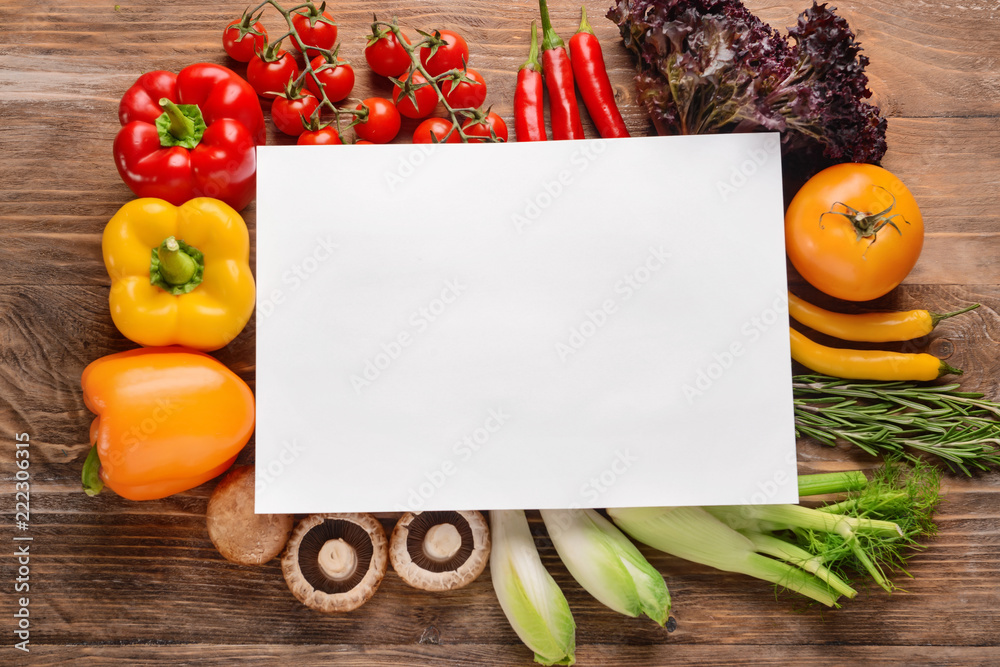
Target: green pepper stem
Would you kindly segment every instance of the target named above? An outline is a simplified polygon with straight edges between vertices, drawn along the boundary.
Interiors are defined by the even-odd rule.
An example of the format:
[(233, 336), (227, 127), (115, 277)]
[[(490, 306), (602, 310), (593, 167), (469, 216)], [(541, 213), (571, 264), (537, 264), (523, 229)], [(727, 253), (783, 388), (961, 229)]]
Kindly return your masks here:
[(181, 111), (176, 104), (167, 98), (161, 98), (158, 103), (163, 110), (169, 120), (168, 132), (178, 140), (184, 140), (194, 136), (195, 132), (195, 127), (194, 122)]
[(931, 317), (933, 326), (935, 326), (942, 320), (971, 311), (981, 306), (978, 303), (960, 310), (948, 313), (941, 314), (929, 313)]
[(202, 282), (204, 270), (204, 255), (199, 250), (170, 235), (157, 247), (152, 249), (150, 271), (150, 283), (157, 286), (174, 295), (189, 293)]
[(104, 484), (99, 475), (100, 467), (100, 461), (96, 445), (91, 448), (82, 470), (82, 483), (85, 493), (89, 496), (96, 496), (102, 491)]
[(587, 19), (586, 7), (581, 5), (581, 22), (577, 32), (580, 33), (588, 33), (592, 35), (594, 34), (592, 27), (589, 23)]
[(180, 285), (189, 282), (197, 270), (197, 264), (193, 258), (181, 249), (175, 237), (171, 236), (163, 241), (158, 250), (158, 255), (160, 262), (160, 270), (162, 278), (170, 285)]
[(537, 72), (542, 72), (542, 65), (539, 59), (539, 48), (537, 36), (537, 26), (535, 21), (531, 21), (531, 39), (528, 57), (526, 61), (518, 70), (525, 69)]
[(940, 363), (939, 373), (939, 377), (948, 374), (962, 375), (964, 371), (960, 369), (953, 367), (946, 363), (945, 361), (941, 360)]
[(546, 0), (539, 0), (539, 6), (542, 24), (543, 35), (542, 50), (546, 51), (558, 48), (564, 46), (564, 42), (555, 31), (552, 26)]

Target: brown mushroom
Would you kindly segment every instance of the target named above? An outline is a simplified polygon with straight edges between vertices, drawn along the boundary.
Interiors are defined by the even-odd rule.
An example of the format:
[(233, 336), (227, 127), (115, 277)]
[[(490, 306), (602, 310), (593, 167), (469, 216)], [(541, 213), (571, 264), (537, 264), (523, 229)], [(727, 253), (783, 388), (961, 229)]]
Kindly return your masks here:
[(374, 595), (386, 572), (388, 559), (388, 549), (386, 535), (379, 521), (369, 514), (357, 513), (311, 515), (300, 521), (293, 532), (282, 560), (282, 570), (288, 587), (298, 600), (309, 607), (325, 613), (350, 611), (362, 605)]
[(288, 514), (254, 514), (255, 468), (251, 466), (234, 466), (217, 484), (209, 500), (206, 515), (206, 521), (209, 537), (221, 555), (232, 562), (249, 565), (260, 565), (277, 556), (285, 546), (293, 527), (293, 516)]
[(442, 591), (458, 589), (470, 583), (482, 573), (489, 558), (490, 550), (489, 530), (483, 515), (477, 511), (430, 511), (418, 513), (405, 513), (397, 523), (392, 533), (390, 547), (390, 560), (394, 569), (405, 582), (415, 588), (431, 591)]

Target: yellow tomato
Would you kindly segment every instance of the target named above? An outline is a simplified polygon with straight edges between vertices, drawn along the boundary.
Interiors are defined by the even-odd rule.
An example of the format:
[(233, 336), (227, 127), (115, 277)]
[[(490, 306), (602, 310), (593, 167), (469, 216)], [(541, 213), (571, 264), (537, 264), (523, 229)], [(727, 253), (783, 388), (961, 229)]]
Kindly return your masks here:
[(868, 164), (844, 163), (825, 169), (808, 181), (792, 200), (785, 217), (786, 251), (796, 270), (813, 286), (831, 296), (850, 301), (867, 301), (884, 295), (900, 284), (913, 268), (922, 249), (924, 230), (921, 213), (911, 193), (898, 178), (883, 168)]

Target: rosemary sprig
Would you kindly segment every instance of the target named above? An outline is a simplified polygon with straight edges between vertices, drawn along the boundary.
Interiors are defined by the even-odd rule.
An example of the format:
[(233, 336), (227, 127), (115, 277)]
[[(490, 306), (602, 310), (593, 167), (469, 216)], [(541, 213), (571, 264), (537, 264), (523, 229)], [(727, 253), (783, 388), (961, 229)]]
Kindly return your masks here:
[(990, 470), (991, 466), (1000, 466), (1000, 403), (984, 400), (981, 393), (959, 391), (959, 384), (931, 385), (903, 381), (888, 382), (845, 380), (821, 375), (793, 376), (794, 409), (797, 435), (810, 437), (825, 445), (834, 446), (842, 442), (850, 443), (875, 456), (898, 455), (915, 462), (920, 461), (920, 453), (936, 456), (950, 468), (971, 475), (971, 469)]

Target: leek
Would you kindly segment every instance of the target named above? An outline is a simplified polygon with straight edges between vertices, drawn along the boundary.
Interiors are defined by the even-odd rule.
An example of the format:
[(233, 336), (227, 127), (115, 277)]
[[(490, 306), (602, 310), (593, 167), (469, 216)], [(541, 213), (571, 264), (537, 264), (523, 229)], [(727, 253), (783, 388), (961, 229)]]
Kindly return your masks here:
[(833, 607), (840, 596), (854, 597), (855, 592), (846, 578), (847, 570), (869, 574), (878, 585), (891, 592), (894, 588), (884, 572), (888, 567), (901, 569), (905, 561), (904, 548), (916, 546), (916, 537), (935, 533), (932, 516), (938, 504), (940, 476), (937, 470), (921, 462), (908, 469), (894, 461), (888, 461), (868, 480), (856, 471), (818, 476), (802, 476), (799, 481), (802, 493), (848, 493), (848, 499), (814, 509), (796, 505), (768, 505), (627, 509), (608, 509), (615, 523), (634, 538), (666, 553), (727, 571), (739, 572), (773, 582)]
[(524, 644), (534, 652), (536, 662), (545, 665), (572, 665), (575, 661), (575, 623), (565, 597), (542, 563), (538, 553), (524, 512), (520, 510), (494, 510), (490, 512), (492, 546), (490, 565), (493, 586), (502, 609), (513, 629)]
[(635, 539), (652, 547), (683, 559), (707, 565), (721, 570), (741, 573), (789, 588), (828, 606), (836, 606), (839, 594), (815, 575), (788, 563), (760, 554), (751, 540), (722, 522), (701, 507), (662, 507), (658, 508), (609, 508), (608, 513), (616, 524)]
[(593, 509), (541, 510), (541, 514), (550, 537), (563, 563), (579, 584), (599, 601), (611, 609), (627, 616), (634, 617), (644, 614), (663, 627), (669, 617), (670, 597), (664, 578), (645, 558), (631, 541), (611, 522)]

